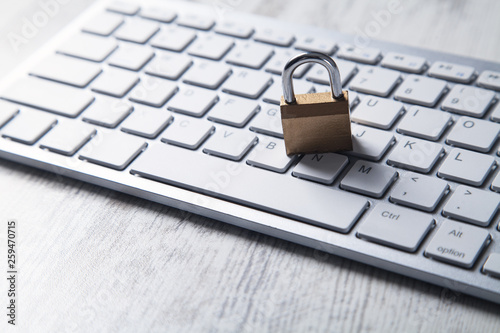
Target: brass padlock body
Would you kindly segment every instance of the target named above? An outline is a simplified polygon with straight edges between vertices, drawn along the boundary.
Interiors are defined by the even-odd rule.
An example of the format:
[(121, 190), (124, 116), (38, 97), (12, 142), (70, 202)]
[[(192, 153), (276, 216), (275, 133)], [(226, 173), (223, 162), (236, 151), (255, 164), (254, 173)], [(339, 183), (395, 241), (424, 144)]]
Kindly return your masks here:
[(331, 92), (304, 94), (295, 95), (296, 100), (296, 104), (287, 104), (282, 95), (280, 106), (283, 131), (285, 142), (285, 146), (287, 155), (300, 154), (334, 152), (346, 150), (352, 150), (351, 127), (349, 112), (349, 106), (348, 91), (343, 91), (344, 98), (339, 100), (333, 99)]

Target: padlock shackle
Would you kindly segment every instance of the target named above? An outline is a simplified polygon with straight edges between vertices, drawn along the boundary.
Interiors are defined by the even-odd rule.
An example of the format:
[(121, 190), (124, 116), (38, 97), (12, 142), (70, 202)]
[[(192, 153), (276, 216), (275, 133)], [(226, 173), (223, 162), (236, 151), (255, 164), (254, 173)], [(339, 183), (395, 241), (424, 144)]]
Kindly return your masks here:
[(295, 104), (296, 100), (294, 94), (293, 81), (292, 83), (293, 73), (297, 67), (305, 63), (316, 63), (325, 67), (329, 75), (330, 85), (332, 92), (332, 97), (337, 100), (343, 98), (343, 94), (339, 69), (333, 59), (327, 55), (317, 52), (306, 53), (300, 54), (290, 59), (285, 66), (282, 73), (282, 80), (283, 94), (286, 104)]

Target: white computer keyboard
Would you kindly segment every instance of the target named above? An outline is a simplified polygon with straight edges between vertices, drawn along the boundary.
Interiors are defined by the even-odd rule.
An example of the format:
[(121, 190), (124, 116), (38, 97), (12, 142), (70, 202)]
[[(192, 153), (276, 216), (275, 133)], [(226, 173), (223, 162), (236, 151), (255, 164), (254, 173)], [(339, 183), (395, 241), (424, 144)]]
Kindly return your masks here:
[[(218, 16), (210, 6), (180, 2), (160, 2), (152, 0), (139, 2), (101, 2), (93, 6), (23, 65), (0, 83), (0, 157), (86, 181), (278, 237), (500, 303), (500, 228), (499, 224), (500, 186), (498, 135), (500, 131), (500, 64), (375, 41), (369, 47), (356, 48), (352, 37), (335, 32), (242, 13)], [(332, 54), (339, 67), (344, 88), (349, 89), (354, 150), (350, 152), (287, 157), (284, 151), (279, 106), (281, 91), (280, 74), (287, 59), (305, 50)], [(293, 74), (297, 93), (329, 91), (328, 78), (323, 67), (303, 65)]]

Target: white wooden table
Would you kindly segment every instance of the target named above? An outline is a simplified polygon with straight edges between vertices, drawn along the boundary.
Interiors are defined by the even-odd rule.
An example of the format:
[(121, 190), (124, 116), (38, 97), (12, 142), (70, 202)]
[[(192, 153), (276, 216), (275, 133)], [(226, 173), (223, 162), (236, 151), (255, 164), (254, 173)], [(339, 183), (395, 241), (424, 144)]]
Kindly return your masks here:
[[(6, 256), (6, 220), (15, 218), (18, 224), (19, 282), (17, 332), (62, 332), (75, 331), (98, 332), (195, 332), (359, 331), (402, 332), (427, 331), (445, 332), (500, 332), (500, 306), (495, 304), (355, 262), (112, 191), (6, 161), (0, 160), (0, 265), (4, 275)], [(500, 61), (500, 2), (494, 0), (474, 1), (415, 1), (401, 1), (401, 12), (391, 17), (375, 38)], [(350, 33), (364, 31), (374, 19), (373, 14), (387, 8), (389, 1), (269, 0), (250, 1), (236, 0), (205, 1), (206, 2), (294, 21), (338, 29)], [(24, 19), (40, 10), (38, 1), (0, 1), (0, 75), (4, 74), (60, 29), (92, 1), (74, 1), (60, 6), (59, 12), (15, 53), (7, 37), (10, 32), (20, 32)], [(0, 331), (5, 332), (6, 278), (0, 276)]]

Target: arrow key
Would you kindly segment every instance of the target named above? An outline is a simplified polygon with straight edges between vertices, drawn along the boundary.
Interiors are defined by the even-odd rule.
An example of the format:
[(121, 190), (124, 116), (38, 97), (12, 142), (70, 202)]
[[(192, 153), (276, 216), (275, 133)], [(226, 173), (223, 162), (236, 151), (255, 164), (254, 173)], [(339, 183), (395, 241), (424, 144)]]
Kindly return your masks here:
[(446, 181), (413, 173), (409, 173), (401, 177), (401, 178), (390, 196), (390, 200), (396, 203), (429, 212), (433, 211), (442, 199), (449, 187)]
[(498, 194), (466, 186), (459, 185), (452, 196), (446, 204), (443, 210), (443, 215), (459, 220), (482, 226), (488, 226), (500, 205), (500, 197)]

